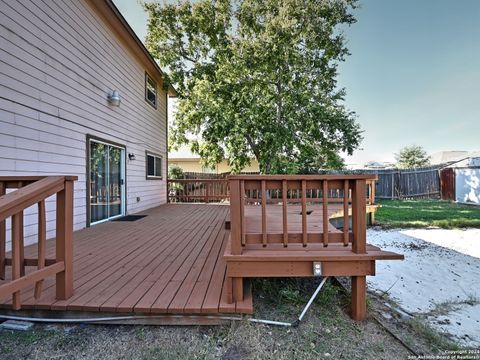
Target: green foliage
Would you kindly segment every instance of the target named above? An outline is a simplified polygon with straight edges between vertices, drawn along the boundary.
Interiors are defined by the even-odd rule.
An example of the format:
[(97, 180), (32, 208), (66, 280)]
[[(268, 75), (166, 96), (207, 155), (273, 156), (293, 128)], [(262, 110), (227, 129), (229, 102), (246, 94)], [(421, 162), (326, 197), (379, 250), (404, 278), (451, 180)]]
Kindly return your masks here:
[(415, 145), (407, 146), (402, 148), (398, 154), (395, 154), (395, 158), (397, 162), (397, 168), (405, 168), (407, 169), (421, 167), (429, 165), (430, 159), (425, 150), (421, 146)]
[(356, 0), (334, 1), (307, 0), (300, 3), (296, 0), (287, 0), (280, 2), (276, 0), (256, 1), (202, 0), (195, 2), (186, 0), (175, 4), (144, 3), (149, 16), (147, 46), (151, 52), (169, 72), (167, 82), (175, 85), (179, 93), (178, 108), (173, 128), (169, 131), (174, 147), (189, 143), (192, 151), (200, 155), (206, 164), (212, 166), (226, 158), (234, 172), (238, 172), (247, 165), (252, 157), (257, 158), (262, 173), (287, 173), (314, 172), (320, 168), (336, 168), (344, 166), (338, 152), (351, 154), (361, 141), (361, 132), (353, 113), (343, 105), (345, 89), (338, 89), (336, 80), (338, 63), (343, 61), (348, 52), (340, 26), (356, 22), (350, 11), (356, 7)]
[(480, 227), (480, 208), (474, 206), (462, 205), (447, 201), (433, 200), (380, 200), (377, 202), (381, 205), (376, 214), (376, 218), (379, 223), (388, 227), (423, 227), (432, 226), (444, 228), (453, 228)]
[(182, 169), (178, 166), (174, 165), (170, 166), (169, 165), (168, 174), (168, 179), (183, 179), (184, 177), (184, 173)]

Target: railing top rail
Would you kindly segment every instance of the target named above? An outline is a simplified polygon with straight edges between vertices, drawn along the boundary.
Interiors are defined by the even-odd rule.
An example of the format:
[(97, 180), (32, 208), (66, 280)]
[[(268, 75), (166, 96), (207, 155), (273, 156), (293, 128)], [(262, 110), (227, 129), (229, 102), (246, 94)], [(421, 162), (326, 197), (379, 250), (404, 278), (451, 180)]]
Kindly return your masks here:
[(48, 175), (44, 176), (0, 176), (0, 182), (9, 181), (37, 181), (49, 177), (47, 178), (54, 177), (60, 177), (64, 178), (64, 180), (74, 181), (78, 180), (78, 176), (73, 176), (53, 175)]
[(293, 180), (291, 181), (300, 180), (377, 180), (378, 176), (375, 174), (341, 174), (335, 175), (330, 175), (231, 175), (227, 178), (230, 180), (277, 180)]
[[(25, 186), (13, 192), (7, 194), (0, 197), (0, 221), (1, 221), (27, 208), (52, 195), (63, 189), (65, 180), (76, 180), (78, 177), (66, 176), (49, 176), (45, 177), (40, 177), (39, 180)], [(3, 176), (0, 180), (3, 179), (8, 178)]]
[(218, 183), (226, 182), (229, 180), (227, 179), (169, 179), (166, 181), (171, 182), (177, 182), (182, 183), (182, 182), (186, 183), (199, 182), (220, 182)]

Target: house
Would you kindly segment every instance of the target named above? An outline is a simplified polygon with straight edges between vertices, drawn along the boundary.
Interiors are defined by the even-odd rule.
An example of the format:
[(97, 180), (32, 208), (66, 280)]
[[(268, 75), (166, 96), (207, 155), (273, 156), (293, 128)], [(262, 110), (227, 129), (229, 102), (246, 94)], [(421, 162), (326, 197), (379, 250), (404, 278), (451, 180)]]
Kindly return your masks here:
[[(170, 152), (168, 155), (169, 161), (169, 165), (179, 167), (185, 172), (217, 174), (230, 173), (231, 169), (226, 158), (220, 162), (213, 168), (203, 165), (200, 156), (192, 153), (185, 147), (181, 147), (179, 150)], [(259, 173), (259, 165), (256, 159), (252, 158), (249, 165), (242, 169), (242, 172), (247, 173)]]
[[(131, 214), (163, 204), (167, 201), (166, 187), (167, 161), (167, 96), (174, 93), (174, 88), (164, 89), (162, 71), (110, 0), (92, 0), (66, 1), (60, 0), (27, 2), (0, 0), (0, 175), (38, 175), (65, 174), (77, 176), (74, 198), (74, 229), (78, 230), (122, 215)], [(25, 240), (27, 244), (36, 241), (36, 218), (34, 210), (25, 213)], [(54, 199), (47, 201), (47, 228), (49, 237), (54, 235)]]

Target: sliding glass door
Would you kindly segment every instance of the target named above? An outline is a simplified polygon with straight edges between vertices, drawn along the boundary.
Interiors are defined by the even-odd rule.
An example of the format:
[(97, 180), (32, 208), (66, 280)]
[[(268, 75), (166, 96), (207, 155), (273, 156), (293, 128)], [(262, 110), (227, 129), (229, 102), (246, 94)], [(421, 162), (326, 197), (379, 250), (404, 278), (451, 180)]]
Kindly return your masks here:
[(94, 224), (126, 214), (125, 213), (125, 148), (98, 140), (88, 139), (89, 155), (89, 198), (90, 218), (90, 224)]

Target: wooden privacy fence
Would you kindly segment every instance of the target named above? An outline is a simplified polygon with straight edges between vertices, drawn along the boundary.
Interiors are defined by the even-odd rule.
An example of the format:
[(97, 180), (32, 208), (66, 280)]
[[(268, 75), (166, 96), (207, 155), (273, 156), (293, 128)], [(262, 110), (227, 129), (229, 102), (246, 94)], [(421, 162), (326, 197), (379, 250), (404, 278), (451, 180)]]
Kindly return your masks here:
[[(77, 177), (63, 176), (31, 177), (0, 177), (0, 300), (11, 295), (13, 309), (17, 310), (21, 308), (20, 291), (29, 286), (35, 284), (34, 296), (37, 300), (41, 296), (43, 280), (48, 277), (56, 275), (56, 298), (64, 300), (72, 296), (73, 290), (73, 184)], [(24, 211), (31, 206), (37, 206), (38, 212), (38, 258), (24, 258)], [(45, 200), (56, 193), (56, 259), (45, 259), (46, 247), (46, 219)], [(11, 256), (7, 258), (6, 249), (6, 218), (11, 218)], [(6, 266), (11, 266), (11, 276), (8, 280)], [(24, 267), (36, 267), (37, 270), (26, 272)], [(16, 189), (15, 191), (7, 193), (7, 189)]]
[[(170, 202), (202, 202), (206, 203), (213, 202), (222, 202), (230, 200), (230, 185), (228, 179), (168, 179), (168, 193)], [(366, 205), (375, 205), (375, 180), (366, 179)], [(278, 189), (270, 188), (266, 190), (267, 202), (272, 203), (278, 202), (282, 197), (282, 191), (279, 187)], [(300, 189), (289, 188), (286, 195), (289, 202), (300, 202), (302, 197)], [(343, 189), (336, 189), (332, 188), (328, 190), (328, 198), (333, 202), (339, 202), (343, 196)], [(247, 196), (248, 201), (253, 202), (257, 202), (261, 201), (261, 189), (249, 189)], [(321, 189), (307, 188), (307, 197), (312, 200), (319, 200), (322, 195)], [(349, 196), (352, 194), (350, 190)]]
[(378, 174), (378, 180), (376, 186), (376, 194), (377, 198), (388, 199), (396, 199), (420, 197), (438, 197), (440, 194), (440, 180), (438, 167), (421, 168), (400, 170), (401, 169), (378, 170), (373, 173)]

